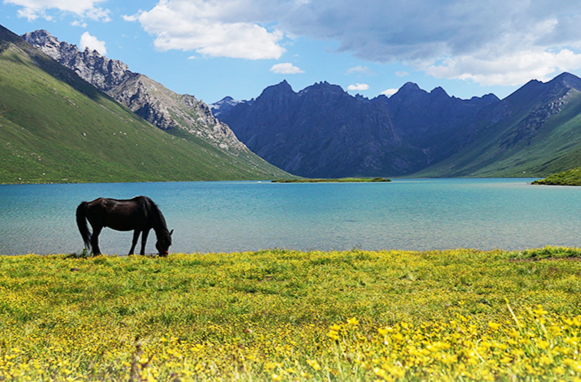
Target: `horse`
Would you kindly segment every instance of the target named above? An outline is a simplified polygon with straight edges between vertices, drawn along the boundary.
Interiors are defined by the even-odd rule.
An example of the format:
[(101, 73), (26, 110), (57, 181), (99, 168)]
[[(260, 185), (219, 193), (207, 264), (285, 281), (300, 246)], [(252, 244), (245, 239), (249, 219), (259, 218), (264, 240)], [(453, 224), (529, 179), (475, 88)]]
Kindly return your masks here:
[[(157, 237), (156, 246), (159, 256), (166, 257), (172, 241), (173, 230), (168, 231), (165, 219), (158, 207), (151, 199), (145, 196), (138, 196), (128, 200), (120, 200), (105, 198), (98, 198), (89, 202), (84, 201), (79, 204), (76, 211), (77, 226), (87, 249), (91, 249), (94, 256), (101, 254), (98, 242), (98, 237), (104, 227), (108, 227), (120, 231), (129, 231), (134, 230), (133, 240), (129, 255), (133, 254), (140, 234), (142, 235), (141, 255), (145, 255), (145, 248), (149, 231), (153, 228)], [(87, 224), (87, 219), (93, 230), (92, 235)]]

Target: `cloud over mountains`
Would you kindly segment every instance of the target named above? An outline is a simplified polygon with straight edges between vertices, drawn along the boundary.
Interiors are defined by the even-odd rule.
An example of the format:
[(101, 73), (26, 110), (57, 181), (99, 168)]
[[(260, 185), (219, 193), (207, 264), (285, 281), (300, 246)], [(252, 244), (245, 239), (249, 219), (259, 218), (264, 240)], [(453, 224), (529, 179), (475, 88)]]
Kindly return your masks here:
[(204, 54), (221, 56), (252, 58), (279, 58), (284, 52), (283, 41), (285, 36), (312, 38), (339, 42), (338, 51), (351, 53), (359, 58), (377, 62), (403, 62), (436, 77), (446, 78), (469, 79), (479, 83), (513, 85), (531, 78), (546, 79), (551, 73), (581, 68), (581, 55), (575, 51), (581, 47), (581, 30), (575, 27), (581, 19), (581, 10), (574, 1), (563, 1), (556, 5), (553, 1), (495, 0), (480, 2), (425, 0), (412, 1), (398, 0), (387, 2), (380, 0), (293, 1), (279, 0), (230, 0), (219, 2), (196, 0), (164, 0), (153, 9), (136, 16), (145, 29), (156, 36), (156, 45), (161, 49), (195, 49)]
[(275, 73), (284, 74), (297, 74), (304, 73), (304, 71), (299, 68), (300, 67), (295, 66), (291, 63), (279, 63), (281, 64), (276, 64), (269, 70)]
[[(459, 0), (394, 0), (387, 2), (383, 0), (257, 0), (159, 0), (151, 9), (124, 16), (125, 20), (139, 22), (143, 29), (153, 36), (155, 47), (160, 50), (191, 50), (208, 57), (227, 57), (249, 59), (280, 59), (287, 50), (288, 45), (301, 38), (336, 42), (338, 52), (346, 52), (366, 61), (384, 63), (399, 62), (438, 78), (471, 80), (486, 85), (515, 85), (531, 78), (545, 80), (557, 71), (569, 71), (581, 68), (581, 10), (576, 0), (564, 0), (556, 3), (552, 0), (491, 0), (482, 2)], [(39, 17), (50, 18), (50, 10), (70, 11), (78, 17), (108, 21), (111, 11), (98, 6), (108, 4), (101, 0), (4, 0), (9, 4), (20, 6), (19, 15), (31, 19)]]
[(102, 21), (110, 21), (110, 11), (96, 6), (97, 4), (106, 0), (20, 0), (4, 0), (4, 4), (11, 4), (22, 7), (18, 12), (18, 16), (27, 18), (29, 21), (34, 20), (40, 17), (49, 20), (53, 19), (51, 11), (69, 12), (79, 17)]

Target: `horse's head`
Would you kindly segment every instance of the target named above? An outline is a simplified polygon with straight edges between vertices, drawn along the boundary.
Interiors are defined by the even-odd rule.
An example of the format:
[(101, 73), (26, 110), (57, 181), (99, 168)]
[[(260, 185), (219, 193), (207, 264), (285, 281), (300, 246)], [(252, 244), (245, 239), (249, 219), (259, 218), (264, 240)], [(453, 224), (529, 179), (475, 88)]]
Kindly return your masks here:
[(172, 238), (173, 230), (169, 231), (171, 232), (166, 232), (158, 237), (157, 244), (156, 242), (156, 247), (158, 251), (159, 256), (166, 257), (168, 254), (169, 247), (172, 245)]

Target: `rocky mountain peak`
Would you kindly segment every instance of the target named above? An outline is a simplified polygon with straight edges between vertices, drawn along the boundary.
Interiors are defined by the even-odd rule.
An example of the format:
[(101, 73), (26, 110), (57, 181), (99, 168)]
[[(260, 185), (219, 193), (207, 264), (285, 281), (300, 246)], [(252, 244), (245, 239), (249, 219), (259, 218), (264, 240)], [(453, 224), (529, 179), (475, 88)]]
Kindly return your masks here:
[(389, 98), (392, 103), (415, 101), (421, 97), (423, 97), (429, 94), (424, 90), (419, 87), (416, 83), (411, 82), (407, 82), (393, 95)]
[(418, 84), (411, 82), (406, 82), (399, 90), (399, 91), (404, 92), (408, 92), (423, 91), (419, 86)]
[(487, 94), (486, 94), (481, 97), (477, 97), (475, 96), (471, 98), (471, 100), (475, 100), (479, 99), (486, 104), (495, 103), (501, 100), (493, 93), (489, 93)]
[(430, 93), (422, 89), (415, 83), (411, 82), (407, 82), (394, 94), (388, 99), (388, 103), (394, 107), (397, 107), (397, 105), (409, 105), (413, 104), (424, 103), (426, 99), (430, 98)]
[(21, 37), (33, 45), (54, 46), (59, 46), (59, 41), (46, 30), (37, 30), (37, 31), (26, 33)]
[(256, 104), (268, 105), (267, 108), (274, 109), (281, 108), (293, 102), (297, 95), (292, 88), (285, 79), (284, 81), (276, 85), (270, 86), (264, 89), (260, 96), (256, 100)]
[(290, 84), (285, 80), (284, 80), (278, 84), (270, 86), (264, 89), (261, 95), (266, 95), (270, 96), (274, 94), (284, 94), (295, 93)]
[(128, 66), (121, 61), (108, 59), (95, 50), (85, 49), (82, 53), (76, 45), (60, 41), (45, 30), (39, 30), (27, 33), (22, 36), (23, 39), (63, 65), (75, 71), (80, 77), (89, 82), (101, 90), (106, 92), (119, 85), (136, 74), (129, 71)]
[(432, 95), (438, 96), (449, 97), (448, 93), (441, 87), (436, 87), (429, 93)]
[(577, 90), (581, 91), (581, 78), (578, 77), (570, 73), (566, 72), (564, 72), (549, 82), (549, 84), (557, 84), (564, 87), (573, 88)]
[(331, 93), (344, 94), (348, 94), (338, 85), (331, 84), (326, 81), (322, 81), (314, 84), (302, 90), (299, 94), (305, 94), (313, 92), (330, 94)]
[(219, 101), (209, 105), (212, 112), (215, 117), (218, 117), (222, 114), (229, 111), (232, 108), (239, 104), (244, 103), (249, 103), (246, 101), (240, 101), (236, 100), (229, 96), (227, 96)]
[(66, 67), (73, 70), (82, 78), (129, 108), (138, 115), (151, 123), (164, 130), (178, 128), (203, 139), (222, 150), (238, 152), (248, 150), (235, 136), (229, 127), (219, 121), (213, 116), (209, 106), (189, 95), (176, 94), (162, 85), (141, 74), (131, 72), (125, 63), (105, 57), (93, 50), (85, 49), (82, 53), (75, 45), (60, 41), (45, 30), (39, 30), (22, 35), (23, 39)]

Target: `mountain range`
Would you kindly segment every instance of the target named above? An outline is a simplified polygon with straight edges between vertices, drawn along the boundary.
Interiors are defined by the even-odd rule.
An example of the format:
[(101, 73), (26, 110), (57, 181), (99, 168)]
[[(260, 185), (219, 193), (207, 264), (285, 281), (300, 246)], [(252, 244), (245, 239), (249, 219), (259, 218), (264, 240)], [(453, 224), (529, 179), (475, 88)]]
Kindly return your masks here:
[[(64, 49), (61, 58), (66, 56), (78, 63), (78, 71), (61, 64), (4, 27), (0, 26), (0, 159), (3, 164), (0, 168), (0, 183), (96, 182), (113, 181), (223, 180), (230, 179), (269, 179), (289, 176), (249, 151), (234, 135), (228, 127), (214, 118), (208, 106), (189, 96), (179, 96), (141, 75), (129, 72), (123, 63), (112, 61), (90, 51), (80, 52), (66, 44), (57, 44)], [(126, 106), (116, 101), (115, 98), (129, 97), (132, 101), (147, 100), (134, 112), (131, 108), (137, 106), (135, 101)], [(158, 128), (139, 116), (139, 111), (161, 123)], [(89, 76), (96, 86), (82, 78), (78, 73)], [(44, 32), (45, 39), (55, 44), (55, 40)]]
[(487, 177), (540, 177), (581, 166), (581, 79), (566, 72), (547, 82), (533, 80), (502, 100), (492, 94), (465, 100), (450, 96), (440, 86), (428, 92), (410, 81), (390, 97), (382, 96), (371, 99), (358, 95), (352, 96), (336, 85), (321, 81), (296, 93), (286, 81), (267, 88), (255, 99), (240, 102), (229, 97), (208, 106), (193, 96), (177, 94), (142, 74), (131, 72), (123, 62), (112, 60), (88, 49), (84, 51), (41, 30), (18, 36), (0, 26), (0, 158), (4, 164), (0, 171), (0, 182), (262, 179), (291, 177), (290, 173), (306, 177), (391, 177), (395, 176), (440, 177), (476, 176)]
[(440, 87), (428, 92), (408, 81), (392, 97), (380, 96), (372, 99), (350, 95), (337, 85), (321, 82), (296, 93), (286, 81), (265, 89), (259, 97), (250, 101), (237, 101), (227, 98), (211, 106), (219, 119), (229, 125), (242, 142), (267, 161), (291, 173), (307, 177), (389, 176), (453, 177), (464, 176), (539, 177), (581, 165), (581, 79), (569, 73), (563, 73), (547, 83), (533, 80), (502, 100), (492, 94), (465, 100), (450, 96)]

